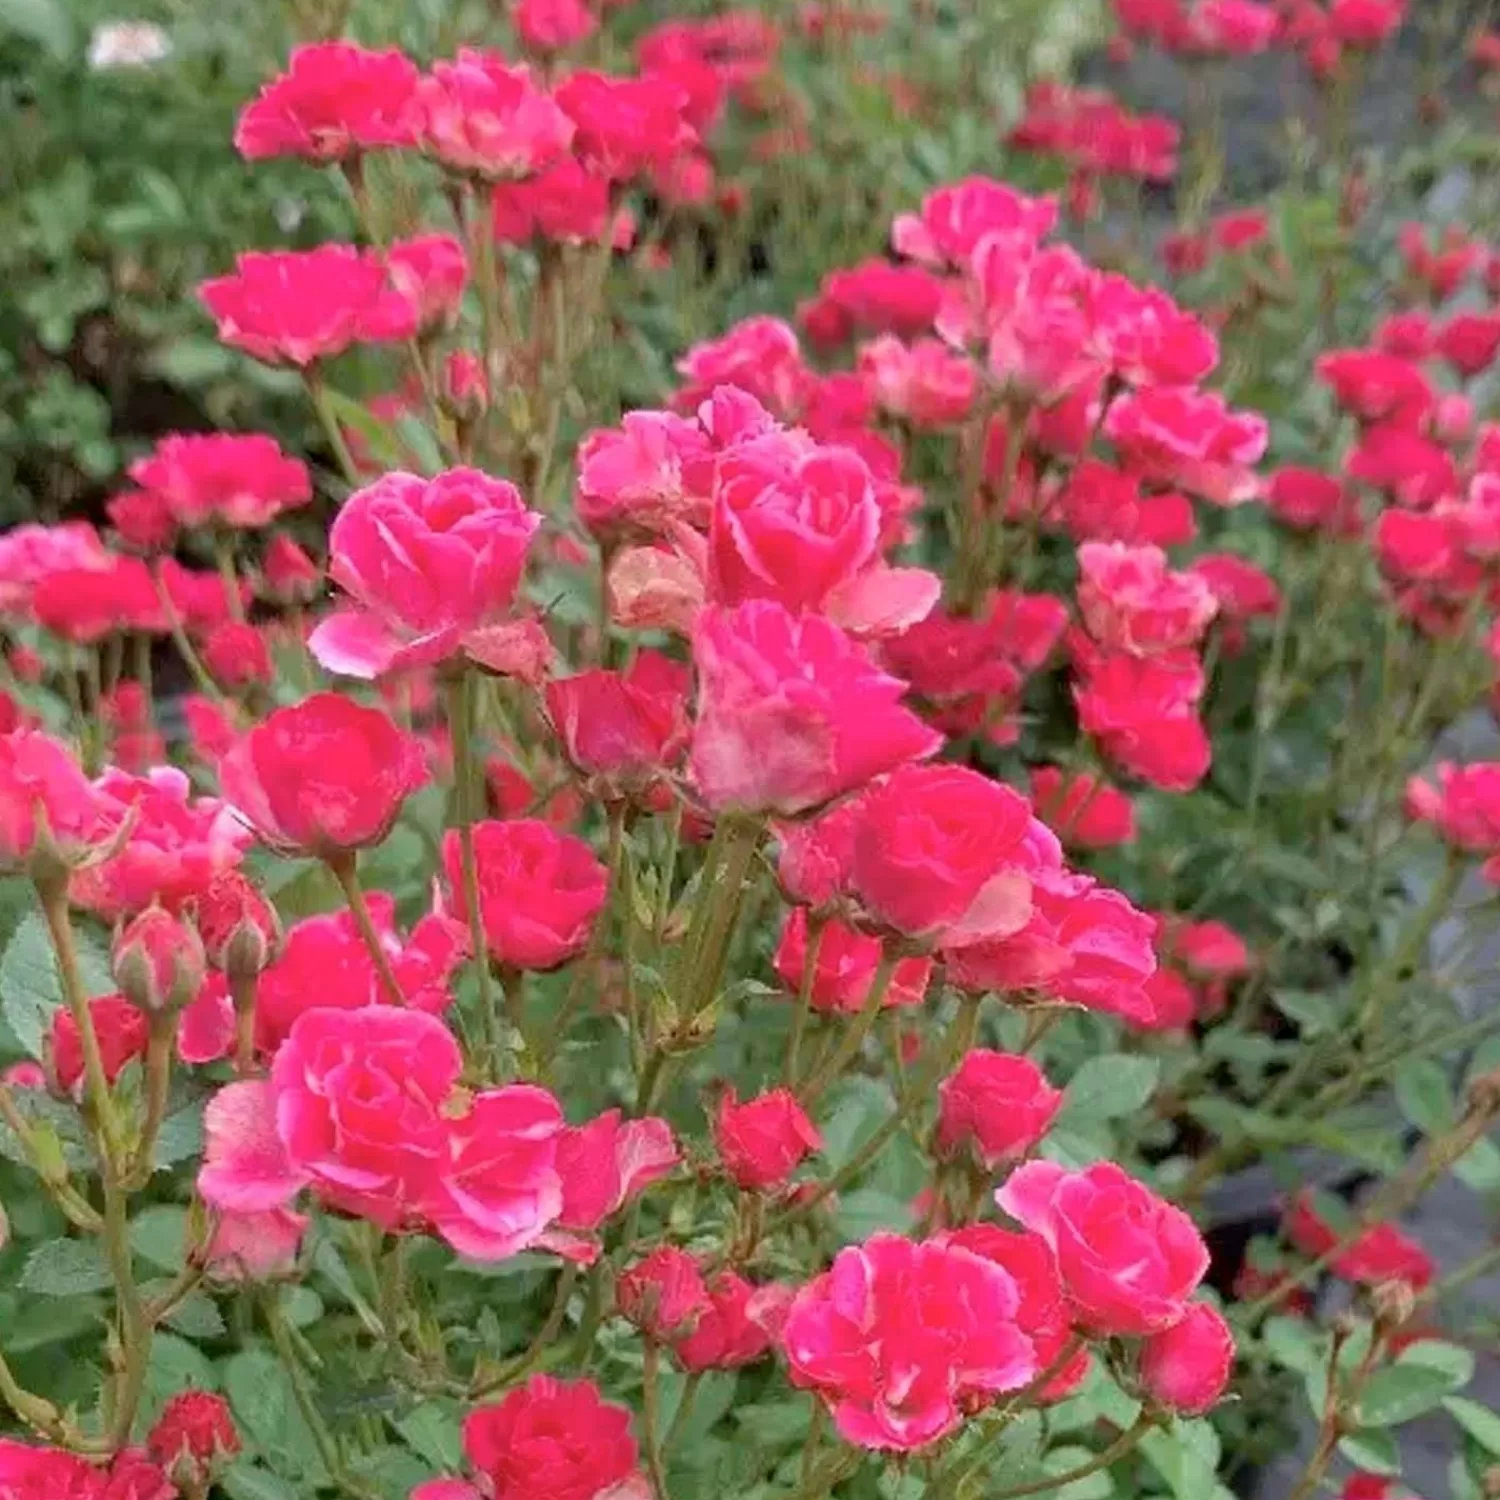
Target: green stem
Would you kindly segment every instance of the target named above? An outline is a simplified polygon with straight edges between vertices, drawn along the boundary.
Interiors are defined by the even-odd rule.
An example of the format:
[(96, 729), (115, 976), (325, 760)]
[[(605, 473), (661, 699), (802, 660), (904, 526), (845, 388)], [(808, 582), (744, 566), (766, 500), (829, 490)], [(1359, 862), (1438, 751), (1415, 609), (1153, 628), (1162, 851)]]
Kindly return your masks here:
[(33, 1169), (68, 1220), (85, 1232), (98, 1233), (103, 1223), (99, 1214), (81, 1193), (70, 1184), (67, 1167), (57, 1146), (47, 1151), (22, 1112), (9, 1085), (0, 1081), (0, 1119), (18, 1139)]
[(224, 588), (227, 609), (232, 620), (243, 623), (245, 619), (243, 604), (233, 552), (232, 540), (225, 531), (219, 529), (214, 540), (214, 550), (216, 562)]
[(158, 562), (152, 573), (158, 599), (176, 650), (200, 692), (222, 708), (229, 708), (231, 704), (198, 655), (187, 634), (179, 614), (167, 588)]
[(335, 1437), (317, 1404), (306, 1369), (299, 1354), (281, 1305), (279, 1288), (266, 1289), (262, 1302), (266, 1323), (276, 1352), (287, 1374), (295, 1402), (311, 1433), (320, 1458), (332, 1484), (352, 1500), (378, 1500), (376, 1493), (348, 1472)]
[(474, 816), (475, 767), (472, 742), (475, 725), (475, 674), (467, 669), (450, 679), (446, 687), (448, 720), (454, 755), (457, 827), (463, 888), (478, 989), (480, 1015), (487, 1051), (486, 1072), (492, 1076), (500, 1063), (500, 1027), (495, 1005), (488, 952), (485, 936), (473, 832)]
[(105, 1159), (102, 1172), (104, 1205), (102, 1238), (116, 1289), (120, 1371), (112, 1393), (109, 1432), (111, 1450), (117, 1450), (129, 1440), (144, 1389), (154, 1331), (133, 1272), (128, 1197), (113, 1160)]
[(802, 1090), (802, 1101), (805, 1106), (811, 1105), (831, 1082), (839, 1077), (861, 1048), (875, 1025), (900, 957), (891, 947), (885, 947), (861, 1009), (826, 1062), (816, 1070)]
[(655, 1492), (656, 1500), (670, 1500), (662, 1454), (658, 1383), (660, 1355), (660, 1346), (656, 1340), (648, 1338), (645, 1345), (643, 1381), (643, 1419), (646, 1462)]
[[(1144, 1411), (1132, 1427), (1121, 1434), (1106, 1448), (1089, 1461), (1070, 1470), (1022, 1485), (986, 1493), (985, 1500), (1016, 1500), (1020, 1497), (1038, 1495), (1073, 1484), (1103, 1470), (1133, 1451), (1154, 1424), (1154, 1419)], [(989, 1451), (1004, 1431), (1003, 1427), (984, 1442), (981, 1452), (940, 1472), (932, 1488), (933, 1500), (943, 1500), (957, 1493), (962, 1484), (981, 1467)]]
[(146, 1089), (146, 1112), (133, 1162), (125, 1178), (125, 1187), (134, 1192), (144, 1187), (153, 1175), (156, 1144), (166, 1115), (178, 1027), (177, 1015), (168, 1016), (153, 1016), (150, 1022), (144, 1066)]
[(343, 476), (352, 489), (360, 484), (359, 471), (328, 395), (328, 388), (316, 366), (310, 366), (303, 372), (305, 386), (317, 416)]
[(104, 1066), (102, 1054), (78, 960), (67, 897), (67, 880), (57, 880), (37, 880), (36, 885), (55, 956), (64, 997), (79, 1032), (84, 1071), (86, 1101), (98, 1133), (103, 1163), (108, 1170), (122, 1162), (119, 1126)]
[(405, 997), (374, 925), (357, 873), (357, 856), (352, 850), (328, 857), (326, 862), (342, 891), (357, 928), (390, 1004), (404, 1005)]
[(812, 1008), (812, 999), (818, 959), (826, 924), (824, 920), (809, 915), (805, 930), (805, 951), (797, 1001), (797, 1007), (789, 1039), (785, 1067), (785, 1082), (787, 1087), (795, 1089), (799, 1070), (800, 1052)]

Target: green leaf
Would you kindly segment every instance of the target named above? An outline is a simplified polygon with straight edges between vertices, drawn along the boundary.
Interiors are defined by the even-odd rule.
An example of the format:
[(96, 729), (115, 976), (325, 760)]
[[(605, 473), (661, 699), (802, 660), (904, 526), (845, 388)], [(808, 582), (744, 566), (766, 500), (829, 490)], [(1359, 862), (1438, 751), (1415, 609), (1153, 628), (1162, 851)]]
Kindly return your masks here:
[(244, 1459), (239, 1459), (216, 1481), (230, 1500), (299, 1500), (298, 1491), (286, 1481)]
[(1460, 1389), (1472, 1380), (1475, 1370), (1475, 1357), (1471, 1351), (1459, 1345), (1439, 1340), (1424, 1339), (1404, 1350), (1397, 1362), (1396, 1368), (1413, 1367), (1433, 1370), (1446, 1376), (1454, 1389)]
[(1397, 1102), (1404, 1116), (1426, 1135), (1435, 1136), (1444, 1133), (1454, 1123), (1455, 1113), (1451, 1084), (1446, 1070), (1433, 1059), (1411, 1058), (1400, 1064), (1395, 1071), (1393, 1081)]
[(1314, 1038), (1331, 1030), (1338, 1022), (1337, 1010), (1330, 995), (1322, 991), (1290, 989), (1277, 989), (1274, 993), (1275, 1004), (1282, 1013), (1297, 1023), (1302, 1035), (1308, 1038)]
[(830, 1174), (838, 1171), (880, 1127), (896, 1108), (894, 1096), (886, 1085), (865, 1075), (855, 1075), (842, 1080), (831, 1093), (826, 1120), (821, 1126), (823, 1141), (821, 1155)]
[(1452, 1169), (1455, 1176), (1473, 1191), (1486, 1194), (1500, 1192), (1500, 1146), (1488, 1138), (1481, 1138), (1455, 1162)]
[(73, 50), (73, 29), (67, 10), (56, 0), (0, 0), (0, 28), (17, 33), (40, 45), (58, 61), (66, 61)]
[(1272, 1357), (1277, 1363), (1306, 1377), (1319, 1375), (1327, 1369), (1327, 1343), (1305, 1319), (1286, 1316), (1275, 1316), (1266, 1322), (1263, 1332), (1265, 1343)]
[[(0, 959), (0, 1014), (26, 1052), (40, 1060), (51, 1027), (53, 1013), (62, 1003), (62, 994), (46, 923), (39, 911), (31, 910), (19, 921)], [(113, 990), (107, 955), (82, 933), (75, 933), (82, 976), (90, 997), (108, 994)]]
[(903, 1200), (875, 1189), (861, 1189), (840, 1196), (835, 1220), (840, 1234), (847, 1243), (861, 1241), (880, 1231), (907, 1233), (912, 1227), (913, 1215), (909, 1200)]
[[(1053, 1493), (1061, 1500), (1103, 1500), (1114, 1492), (1114, 1485), (1109, 1472), (1106, 1468), (1057, 1488)], [(1055, 1448), (1048, 1453), (1043, 1461), (1043, 1468), (1047, 1474), (1058, 1476), (1083, 1466), (1097, 1455), (1087, 1449), (1072, 1446)]]
[(1371, 1429), (1355, 1432), (1342, 1439), (1338, 1450), (1356, 1468), (1388, 1476), (1398, 1475), (1401, 1471), (1400, 1451), (1394, 1435), (1388, 1431)]
[(112, 1285), (112, 1277), (100, 1246), (94, 1242), (59, 1238), (43, 1243), (32, 1251), (23, 1270), (19, 1284), (22, 1289), (49, 1296), (64, 1297), (97, 1291)]
[(199, 1291), (189, 1294), (167, 1317), (166, 1322), (178, 1332), (193, 1340), (206, 1340), (220, 1337), (227, 1331), (224, 1320), (214, 1300), (205, 1293)]
[(146, 1396), (142, 1415), (143, 1425), (152, 1421), (170, 1397), (184, 1390), (218, 1390), (219, 1384), (214, 1367), (207, 1358), (195, 1345), (172, 1333), (158, 1332), (153, 1340), (147, 1373)]
[(158, 1205), (142, 1210), (132, 1221), (130, 1232), (131, 1244), (136, 1254), (156, 1267), (169, 1271), (177, 1271), (183, 1265), (186, 1240), (186, 1209), (173, 1205)]
[(1435, 1408), (1455, 1387), (1450, 1372), (1411, 1364), (1403, 1364), (1377, 1371), (1369, 1380), (1359, 1398), (1358, 1413), (1362, 1425), (1377, 1428), (1399, 1425)]
[(432, 1468), (441, 1471), (456, 1472), (461, 1468), (463, 1456), (459, 1423), (453, 1413), (432, 1402), (421, 1404), (392, 1424), (400, 1437)]
[(1077, 1071), (1067, 1088), (1065, 1104), (1059, 1121), (1075, 1128), (1084, 1122), (1102, 1119), (1116, 1119), (1130, 1114), (1144, 1106), (1156, 1088), (1160, 1066), (1159, 1059), (1125, 1054), (1109, 1054), (1088, 1059)]
[(223, 1385), (241, 1429), (261, 1454), (274, 1457), (278, 1462), (289, 1460), (304, 1472), (320, 1468), (314, 1437), (297, 1407), (289, 1376), (276, 1357), (264, 1348), (249, 1348), (230, 1357), (222, 1366)]
[(1500, 1416), (1478, 1402), (1464, 1397), (1453, 1396), (1444, 1398), (1441, 1404), (1465, 1432), (1491, 1454), (1500, 1456)]

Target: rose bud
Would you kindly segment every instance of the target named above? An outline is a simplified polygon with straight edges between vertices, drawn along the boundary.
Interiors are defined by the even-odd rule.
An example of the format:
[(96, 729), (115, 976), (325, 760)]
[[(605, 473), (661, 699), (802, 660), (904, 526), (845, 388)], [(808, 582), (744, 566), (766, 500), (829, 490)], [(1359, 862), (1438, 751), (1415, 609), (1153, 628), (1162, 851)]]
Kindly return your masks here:
[(228, 870), (218, 874), (194, 900), (194, 915), (208, 965), (232, 980), (254, 978), (280, 954), (285, 934), (275, 908), (240, 870)]
[(660, 1341), (683, 1337), (692, 1331), (701, 1315), (709, 1310), (710, 1304), (702, 1274), (694, 1257), (679, 1248), (663, 1246), (637, 1262), (620, 1276), (615, 1287), (618, 1312), (650, 1339)]
[(721, 1099), (714, 1123), (714, 1140), (727, 1173), (743, 1189), (761, 1191), (783, 1182), (807, 1154), (821, 1149), (822, 1138), (789, 1089), (775, 1089), (741, 1104), (732, 1088)]
[(449, 353), (443, 364), (441, 374), (441, 400), (444, 408), (456, 422), (471, 424), (483, 416), (489, 405), (488, 384), (482, 362), (472, 352), (462, 350)]
[(176, 1014), (193, 999), (204, 979), (206, 961), (202, 941), (193, 926), (159, 906), (152, 906), (117, 931), (112, 950), (112, 973), (119, 990), (131, 1004), (151, 1016)]
[(227, 1403), (218, 1393), (187, 1389), (169, 1399), (147, 1437), (147, 1449), (152, 1459), (160, 1465), (172, 1482), (192, 1494), (204, 1493), (230, 1458), (239, 1453), (242, 1445)]
[(1207, 1303), (1191, 1303), (1182, 1319), (1168, 1328), (1148, 1336), (1142, 1345), (1140, 1373), (1143, 1387), (1153, 1399), (1181, 1414), (1196, 1415), (1206, 1412), (1219, 1401), (1228, 1382), (1235, 1351), (1232, 1333), (1222, 1315)]
[(274, 602), (289, 604), (311, 603), (321, 590), (323, 582), (321, 570), (304, 549), (284, 533), (277, 532), (266, 544), (262, 564), (262, 579), (265, 593)]
[(987, 1169), (1025, 1157), (1044, 1137), (1062, 1103), (1063, 1093), (1051, 1087), (1040, 1069), (1028, 1057), (977, 1048), (967, 1053), (956, 1071), (941, 1084), (937, 1138), (938, 1149), (948, 1155), (968, 1146), (980, 1164)]

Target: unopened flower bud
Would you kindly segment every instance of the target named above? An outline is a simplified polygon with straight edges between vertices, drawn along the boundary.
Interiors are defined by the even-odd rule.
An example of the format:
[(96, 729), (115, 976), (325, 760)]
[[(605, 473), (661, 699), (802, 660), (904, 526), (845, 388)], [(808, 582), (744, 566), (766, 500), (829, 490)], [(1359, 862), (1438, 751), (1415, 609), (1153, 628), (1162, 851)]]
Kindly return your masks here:
[(137, 1009), (149, 1015), (169, 1015), (181, 1010), (195, 997), (203, 980), (206, 966), (203, 944), (194, 927), (164, 909), (152, 906), (117, 931), (112, 952), (113, 975), (121, 994)]
[(209, 966), (223, 973), (232, 981), (254, 978), (279, 955), (283, 941), (283, 929), (274, 907), (247, 877), (235, 869), (217, 875), (195, 901), (195, 916)]
[(1413, 1316), (1416, 1306), (1414, 1290), (1408, 1281), (1400, 1278), (1381, 1282), (1372, 1289), (1370, 1296), (1376, 1327), (1382, 1332), (1389, 1333), (1405, 1325)]
[(1486, 1500), (1500, 1500), (1500, 1464), (1486, 1469), (1481, 1479), (1481, 1490)]
[(443, 407), (457, 423), (470, 424), (482, 417), (489, 405), (489, 389), (484, 367), (478, 357), (469, 351), (460, 350), (449, 354), (442, 366), (441, 381), (441, 396)]
[(241, 1442), (226, 1400), (216, 1393), (190, 1389), (170, 1398), (147, 1438), (147, 1452), (172, 1482), (190, 1494), (204, 1494), (226, 1465), (241, 1450)]
[(708, 1295), (699, 1266), (689, 1252), (665, 1245), (634, 1264), (620, 1276), (615, 1287), (618, 1312), (647, 1336), (657, 1340), (672, 1339), (688, 1334), (709, 1307)]

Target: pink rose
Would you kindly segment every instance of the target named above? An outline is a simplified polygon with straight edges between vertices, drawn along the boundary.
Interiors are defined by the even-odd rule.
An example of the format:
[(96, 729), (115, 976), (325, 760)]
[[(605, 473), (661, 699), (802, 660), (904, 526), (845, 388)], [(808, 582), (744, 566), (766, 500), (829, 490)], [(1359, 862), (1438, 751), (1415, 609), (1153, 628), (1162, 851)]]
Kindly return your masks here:
[(316, 161), (344, 160), (368, 150), (409, 145), (413, 139), (410, 108), (420, 74), (415, 64), (396, 49), (372, 51), (346, 41), (329, 41), (294, 48), (287, 72), (272, 79), (242, 111), (234, 135), (235, 147), (249, 160), (294, 154)]
[(769, 1353), (792, 1296), (790, 1289), (778, 1284), (757, 1287), (727, 1268), (718, 1274), (708, 1286), (708, 1307), (700, 1312), (692, 1331), (674, 1342), (674, 1354), (684, 1370), (691, 1372), (712, 1369), (736, 1369), (755, 1362)]
[(320, 693), (276, 711), (250, 731), (220, 762), (220, 779), (226, 795), (270, 845), (328, 857), (380, 843), (389, 834), (405, 799), (428, 779), (420, 746), (383, 714), (335, 693)]
[(1063, 1093), (1051, 1087), (1038, 1065), (1024, 1056), (977, 1048), (966, 1053), (958, 1067), (939, 1087), (939, 1110), (936, 1143), (940, 1151), (951, 1154), (968, 1145), (986, 1171), (1030, 1154), (1044, 1137), (1063, 1101)]
[(1142, 1344), (1140, 1372), (1143, 1387), (1158, 1403), (1185, 1415), (1201, 1415), (1218, 1403), (1228, 1383), (1235, 1352), (1234, 1338), (1223, 1316), (1208, 1303), (1191, 1303), (1182, 1318), (1171, 1326), (1150, 1334)]
[(302, 462), (283, 453), (275, 439), (267, 435), (209, 434), (172, 434), (159, 441), (152, 453), (130, 465), (130, 476), (142, 490), (156, 497), (177, 524), (188, 528), (212, 523), (235, 528), (257, 528), (267, 526), (284, 512), (307, 503), (313, 494), (309, 472)]
[[(526, 969), (551, 969), (577, 955), (583, 949), (608, 892), (608, 873), (587, 845), (537, 819), (488, 820), (475, 824), (473, 836), (478, 879), (480, 916), (491, 961), (503, 966)], [(444, 837), (443, 861), (453, 895), (455, 915), (463, 922), (469, 918), (458, 833), (452, 830)]]
[(1060, 849), (1051, 833), (1032, 817), (1026, 799), (1012, 789), (963, 766), (902, 767), (861, 799), (850, 874), (852, 890), (870, 916), (895, 932), (939, 946), (955, 948), (1021, 931), (1031, 915), (1032, 873), (1061, 866)]
[(207, 1270), (215, 1280), (231, 1282), (269, 1278), (291, 1272), (295, 1267), (303, 1236), (311, 1220), (284, 1207), (256, 1211), (218, 1210), (216, 1227), (206, 1255)]
[(499, 52), (461, 47), (454, 61), (440, 61), (417, 85), (413, 115), (420, 146), (449, 169), (493, 181), (527, 178), (562, 158), (574, 136), (574, 124), (525, 66), (511, 66)]
[(24, 866), (43, 834), (63, 860), (76, 863), (106, 830), (106, 801), (90, 783), (70, 751), (62, 743), (39, 731), (19, 728), (0, 736), (0, 872), (10, 873)]
[(1208, 582), (1194, 573), (1171, 570), (1164, 553), (1154, 546), (1129, 547), (1122, 543), (1085, 542), (1078, 550), (1080, 573), (1078, 604), (1088, 631), (1103, 647), (1137, 656), (1149, 656), (1198, 643), (1218, 609), (1218, 600)]
[(352, 600), (354, 608), (341, 610), (320, 623), (309, 640), (311, 650), (328, 670), (368, 679), (398, 668), (438, 663), (481, 641), (508, 621), (540, 516), (529, 510), (513, 485), (461, 467), (430, 480), (406, 473), (390, 473), (346, 500), (330, 531), (330, 576)]
[(1047, 1242), (1053, 1253), (1064, 1290), (1079, 1324), (1098, 1335), (1142, 1335), (1171, 1326), (1185, 1315), (1189, 1299), (1208, 1269), (1208, 1250), (1189, 1216), (1160, 1198), (1113, 1163), (1103, 1162), (1073, 1173), (1051, 1162), (1035, 1161), (1017, 1168), (995, 1196), (1001, 1208)]
[(758, 600), (731, 610), (705, 609), (693, 636), (700, 697), (691, 755), (692, 771), (702, 797), (713, 810), (804, 812), (906, 761), (934, 754), (941, 739), (899, 704), (905, 685), (877, 669), (865, 653), (835, 626), (815, 614), (797, 619), (778, 603)]
[(996, 1263), (936, 1240), (918, 1243), (884, 1232), (838, 1253), (829, 1269), (797, 1292), (780, 1335), (794, 1384), (815, 1390), (831, 1411), (841, 1437), (862, 1448), (904, 1451), (925, 1447), (957, 1429), (967, 1409), (1027, 1383), (1038, 1371), (1034, 1345), (1016, 1321), (1021, 1299), (1014, 1279)]
[(667, 1121), (654, 1117), (624, 1122), (619, 1110), (610, 1110), (582, 1126), (568, 1128), (558, 1142), (556, 1168), (562, 1181), (564, 1196), (557, 1227), (549, 1237), (548, 1247), (567, 1258), (589, 1264), (598, 1253), (598, 1243), (592, 1232), (639, 1193), (671, 1171), (682, 1157)]

